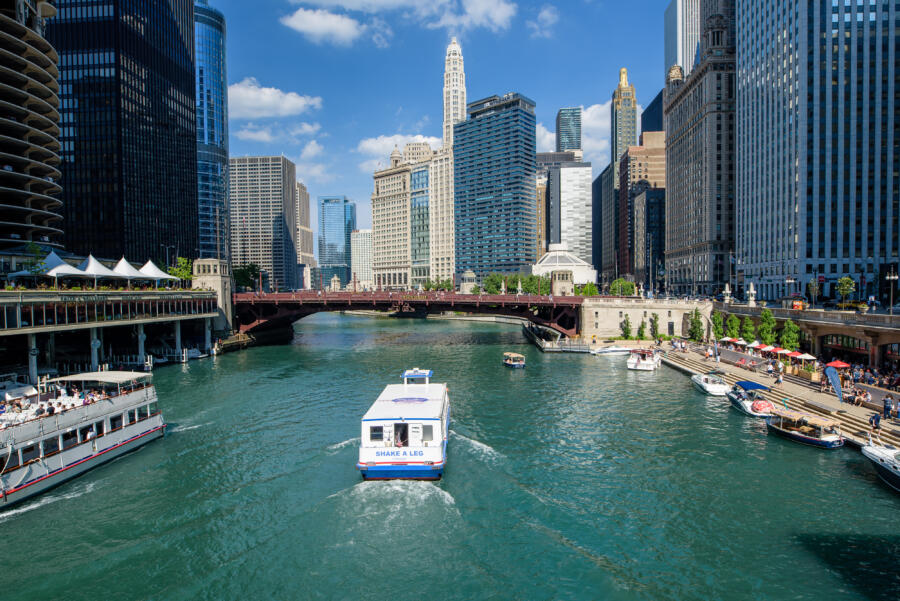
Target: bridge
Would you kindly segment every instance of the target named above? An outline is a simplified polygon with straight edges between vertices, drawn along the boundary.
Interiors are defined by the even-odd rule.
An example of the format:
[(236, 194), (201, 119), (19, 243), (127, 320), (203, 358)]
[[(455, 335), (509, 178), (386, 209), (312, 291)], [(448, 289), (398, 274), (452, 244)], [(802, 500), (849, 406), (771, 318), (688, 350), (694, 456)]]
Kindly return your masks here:
[(569, 336), (579, 333), (583, 297), (569, 296), (564, 297), (514, 294), (492, 295), (459, 294), (451, 292), (334, 292), (300, 291), (281, 293), (238, 293), (233, 295), (234, 328), (242, 333), (258, 333), (289, 328), (296, 321), (314, 313), (333, 311), (370, 310), (410, 315), (449, 312), (461, 312), (519, 317)]

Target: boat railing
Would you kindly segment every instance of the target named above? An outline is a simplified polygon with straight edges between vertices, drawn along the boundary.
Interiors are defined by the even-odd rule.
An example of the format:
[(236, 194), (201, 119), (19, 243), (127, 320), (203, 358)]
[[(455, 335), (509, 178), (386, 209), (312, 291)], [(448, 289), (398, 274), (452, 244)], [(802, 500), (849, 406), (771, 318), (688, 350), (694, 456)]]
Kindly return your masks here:
[[(85, 393), (81, 392), (78, 396), (53, 396), (54, 392), (46, 392), (10, 400), (5, 402), (7, 410), (0, 414), (0, 430), (16, 427), (67, 413), (104, 401), (108, 401), (149, 388), (151, 384), (143, 384), (128, 390), (122, 390), (121, 394), (117, 391), (96, 395), (89, 401), (85, 403)], [(70, 398), (73, 402), (69, 406), (55, 410), (53, 414), (46, 414), (28, 416), (20, 421), (4, 419), (8, 416), (25, 414), (25, 412), (9, 411), (10, 404), (19, 401), (28, 400), (29, 407), (36, 404), (52, 402), (67, 402)]]

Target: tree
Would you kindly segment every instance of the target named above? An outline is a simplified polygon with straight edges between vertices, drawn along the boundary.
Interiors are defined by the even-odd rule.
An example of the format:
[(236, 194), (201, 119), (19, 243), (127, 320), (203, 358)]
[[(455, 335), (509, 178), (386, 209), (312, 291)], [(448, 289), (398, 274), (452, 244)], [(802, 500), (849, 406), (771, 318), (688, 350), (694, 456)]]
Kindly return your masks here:
[(816, 298), (820, 292), (820, 287), (816, 279), (811, 279), (808, 283), (807, 287), (811, 302), (814, 303)]
[(178, 257), (175, 266), (170, 266), (167, 270), (169, 274), (177, 277), (181, 280), (188, 281), (192, 280), (192, 261), (184, 257)]
[(481, 289), (478, 285), (474, 285), (471, 292), (473, 294), (479, 294), (481, 293)]
[(610, 294), (616, 296), (634, 296), (635, 292), (635, 286), (633, 282), (630, 282), (622, 278), (618, 278), (610, 284)]
[(626, 314), (624, 319), (621, 323), (620, 326), (623, 336), (626, 340), (631, 339), (631, 327), (630, 317)]
[(637, 330), (637, 339), (640, 340), (644, 340), (645, 338), (646, 324), (645, 320), (642, 319), (642, 320)]
[(589, 282), (579, 288), (578, 295), (587, 297), (599, 295), (599, 292), (595, 284)]
[(241, 266), (236, 267), (232, 270), (236, 288), (253, 288), (257, 285), (260, 272), (259, 267), (255, 264), (251, 263)]
[(755, 328), (753, 321), (748, 317), (744, 317), (741, 328), (741, 336), (745, 341), (750, 342), (756, 339), (756, 335)]
[(704, 329), (702, 319), (698, 309), (695, 309), (691, 312), (689, 324), (689, 333), (688, 331), (689, 338), (697, 342), (701, 342), (704, 338)]
[(788, 319), (784, 324), (781, 334), (781, 347), (794, 352), (799, 346), (799, 328), (792, 320)]
[(776, 335), (775, 330), (776, 326), (776, 322), (770, 310), (766, 309), (763, 309), (760, 315), (760, 320), (757, 329), (757, 336), (761, 342), (769, 346), (774, 345), (776, 341)]
[(721, 339), (724, 335), (724, 321), (722, 313), (718, 312), (714, 312), (711, 319), (713, 330), (713, 334), (716, 340)]
[(486, 294), (499, 294), (501, 291), (503, 281), (503, 277), (497, 273), (492, 273), (485, 277), (482, 283), (482, 286)]
[(736, 339), (740, 336), (740, 320), (736, 315), (732, 314), (727, 317), (726, 323), (726, 334), (729, 338)]
[(650, 319), (651, 336), (656, 340), (659, 336), (659, 315), (656, 313), (652, 313)]
[(853, 293), (856, 289), (854, 280), (848, 276), (844, 276), (837, 281), (836, 288), (837, 292), (842, 296), (842, 302), (846, 302), (846, 297)]

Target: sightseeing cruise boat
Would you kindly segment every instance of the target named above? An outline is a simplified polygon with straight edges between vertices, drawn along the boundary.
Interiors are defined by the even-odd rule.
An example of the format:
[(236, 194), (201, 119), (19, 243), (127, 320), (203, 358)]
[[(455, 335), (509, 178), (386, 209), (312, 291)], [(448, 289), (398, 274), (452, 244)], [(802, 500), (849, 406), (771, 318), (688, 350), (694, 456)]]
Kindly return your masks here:
[(696, 374), (691, 377), (692, 382), (696, 388), (708, 395), (715, 396), (726, 396), (730, 389), (724, 378), (725, 373), (717, 369), (704, 374)]
[(628, 355), (632, 352), (632, 348), (623, 347), (616, 345), (598, 348), (590, 351), (591, 354), (599, 356), (624, 356)]
[(733, 408), (746, 415), (758, 418), (766, 418), (772, 415), (772, 411), (775, 407), (771, 402), (763, 397), (761, 393), (771, 389), (761, 384), (750, 381), (737, 381), (734, 386), (726, 395), (730, 402)]
[(870, 436), (868, 444), (864, 445), (861, 450), (863, 454), (872, 464), (881, 480), (895, 491), (900, 493), (900, 450), (893, 446), (873, 443)]
[(844, 440), (841, 434), (840, 425), (837, 421), (780, 407), (774, 407), (771, 416), (766, 418), (767, 427), (769, 431), (788, 439), (801, 443), (826, 449), (836, 449), (844, 446)]
[(631, 351), (626, 363), (627, 368), (631, 370), (646, 371), (654, 371), (661, 365), (661, 358), (659, 354), (652, 350), (648, 349), (635, 349)]
[(525, 363), (525, 357), (520, 354), (510, 352), (506, 352), (503, 356), (503, 364), (508, 367), (513, 368), (524, 368), (526, 364)]
[(404, 479), (439, 480), (446, 464), (450, 413), (450, 401), (446, 384), (431, 383), (432, 371), (415, 368), (402, 373), (402, 384), (388, 385), (362, 418), (358, 468), (364, 480)]
[(51, 391), (5, 402), (0, 413), (0, 510), (42, 492), (164, 435), (165, 424), (159, 409), (156, 392), (147, 373), (120, 371), (105, 371), (71, 375), (50, 380)]

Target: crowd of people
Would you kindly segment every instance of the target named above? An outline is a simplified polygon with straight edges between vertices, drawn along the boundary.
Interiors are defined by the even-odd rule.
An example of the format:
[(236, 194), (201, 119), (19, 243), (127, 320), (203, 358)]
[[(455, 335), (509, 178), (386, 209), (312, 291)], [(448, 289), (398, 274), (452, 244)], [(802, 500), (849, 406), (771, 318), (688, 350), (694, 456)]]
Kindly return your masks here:
[(109, 398), (105, 392), (94, 389), (87, 392), (81, 392), (77, 387), (70, 388), (60, 387), (56, 393), (56, 397), (40, 401), (42, 395), (29, 398), (21, 398), (10, 400), (0, 400), (0, 429), (10, 425), (59, 414), (77, 407), (89, 405), (101, 400)]

